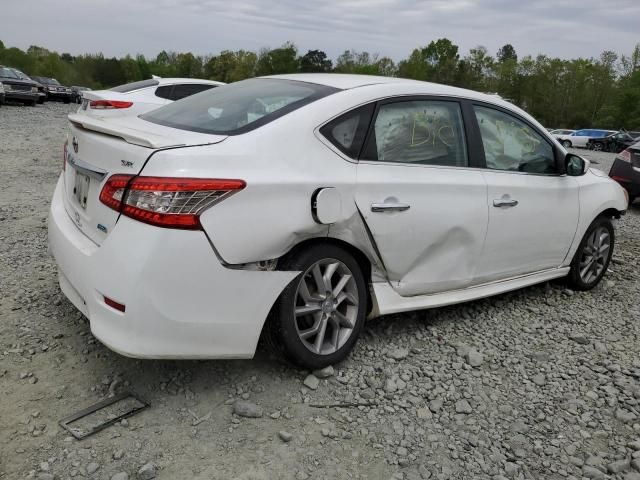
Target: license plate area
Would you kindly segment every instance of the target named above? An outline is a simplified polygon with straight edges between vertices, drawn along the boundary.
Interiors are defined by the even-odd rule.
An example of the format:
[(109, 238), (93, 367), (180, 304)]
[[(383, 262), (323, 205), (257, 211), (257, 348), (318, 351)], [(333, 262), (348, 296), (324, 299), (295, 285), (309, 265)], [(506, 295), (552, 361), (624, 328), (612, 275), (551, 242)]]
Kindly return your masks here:
[(90, 177), (77, 171), (76, 171), (74, 187), (73, 194), (77, 202), (83, 210), (86, 210), (88, 196), (90, 184)]

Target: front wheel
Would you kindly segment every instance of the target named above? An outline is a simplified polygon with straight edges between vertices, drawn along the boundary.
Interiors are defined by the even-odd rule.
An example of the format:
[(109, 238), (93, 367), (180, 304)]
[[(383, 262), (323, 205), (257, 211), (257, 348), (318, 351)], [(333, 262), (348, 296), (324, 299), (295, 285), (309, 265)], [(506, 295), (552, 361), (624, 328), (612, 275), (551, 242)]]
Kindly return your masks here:
[(602, 216), (594, 220), (587, 230), (577, 250), (573, 259), (568, 277), (569, 284), (575, 289), (584, 291), (592, 289), (599, 283), (606, 272), (612, 256), (615, 241), (613, 224), (610, 218)]
[(560, 143), (562, 143), (563, 147), (568, 148), (570, 148), (572, 145), (570, 141), (568, 140), (564, 140)]
[(604, 146), (602, 145), (604, 144), (597, 142), (599, 143), (594, 143), (592, 149), (595, 151), (602, 151)]
[(288, 258), (279, 265), (279, 270), (302, 271), (284, 290), (275, 305), (268, 325), (271, 344), (293, 363), (303, 368), (317, 369), (334, 364), (344, 359), (352, 349), (364, 325), (367, 305), (367, 291), (364, 277), (356, 260), (347, 252), (341, 248), (333, 245), (315, 245)]

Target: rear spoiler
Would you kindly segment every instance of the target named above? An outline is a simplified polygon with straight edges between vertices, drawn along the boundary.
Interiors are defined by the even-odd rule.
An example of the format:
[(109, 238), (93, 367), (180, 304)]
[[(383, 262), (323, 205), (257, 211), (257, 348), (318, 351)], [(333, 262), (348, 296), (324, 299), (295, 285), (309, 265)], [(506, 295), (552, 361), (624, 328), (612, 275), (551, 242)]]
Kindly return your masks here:
[(162, 136), (147, 132), (138, 130), (130, 127), (96, 117), (91, 117), (81, 114), (73, 113), (68, 115), (68, 121), (77, 128), (81, 128), (120, 138), (128, 143), (154, 149), (183, 146), (186, 143), (178, 143)]

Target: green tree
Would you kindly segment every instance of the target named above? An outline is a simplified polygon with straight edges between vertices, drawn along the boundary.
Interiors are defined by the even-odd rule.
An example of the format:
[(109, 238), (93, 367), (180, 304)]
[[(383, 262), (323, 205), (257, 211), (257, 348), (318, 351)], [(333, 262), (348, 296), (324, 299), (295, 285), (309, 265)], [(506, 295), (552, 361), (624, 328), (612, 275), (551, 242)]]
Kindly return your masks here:
[(517, 62), (518, 58), (514, 47), (510, 44), (506, 44), (500, 48), (496, 54), (497, 60), (501, 63), (511, 60)]
[(332, 61), (328, 59), (326, 53), (320, 50), (309, 50), (305, 55), (300, 58), (300, 72), (329, 72), (332, 68)]
[(290, 73), (299, 71), (299, 60), (297, 54), (297, 48), (292, 42), (287, 42), (282, 47), (270, 50), (265, 48), (259, 54), (256, 67), (257, 75), (268, 75)]

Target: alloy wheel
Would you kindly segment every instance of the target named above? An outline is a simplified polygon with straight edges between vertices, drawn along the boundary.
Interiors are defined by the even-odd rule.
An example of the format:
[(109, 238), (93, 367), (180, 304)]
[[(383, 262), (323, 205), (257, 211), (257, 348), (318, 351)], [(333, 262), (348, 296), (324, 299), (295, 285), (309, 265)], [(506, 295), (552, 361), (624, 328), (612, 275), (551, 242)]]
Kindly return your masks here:
[(598, 227), (590, 234), (583, 248), (579, 265), (579, 273), (581, 280), (587, 284), (590, 284), (601, 276), (607, 263), (611, 242), (611, 238), (608, 230), (604, 227)]
[(299, 338), (308, 350), (318, 355), (328, 355), (337, 351), (345, 344), (352, 334), (358, 317), (359, 303), (357, 284), (352, 272), (343, 262), (335, 259), (322, 259), (310, 266), (301, 277), (296, 291), (294, 312), (296, 329)]
[(595, 143), (593, 147), (593, 150), (596, 151), (602, 151), (603, 149), (603, 145), (600, 143)]

